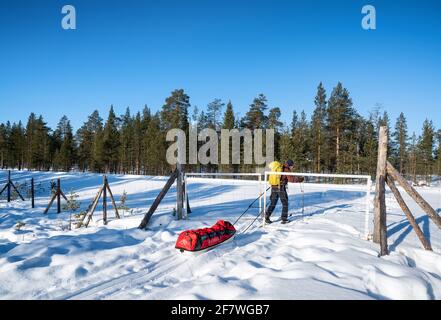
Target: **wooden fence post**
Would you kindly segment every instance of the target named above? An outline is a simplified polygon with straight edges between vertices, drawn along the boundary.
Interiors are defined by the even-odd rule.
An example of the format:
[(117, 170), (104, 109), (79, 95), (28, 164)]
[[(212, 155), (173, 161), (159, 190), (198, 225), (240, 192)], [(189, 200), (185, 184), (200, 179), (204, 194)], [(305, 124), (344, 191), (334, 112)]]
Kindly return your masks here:
[(107, 225), (107, 179), (105, 175), (103, 178), (104, 182), (103, 180), (103, 221), (104, 225)]
[(377, 168), (376, 187), (375, 206), (374, 229), (374, 235), (373, 239), (375, 243), (379, 243), (381, 248), (380, 252), (380, 256), (388, 255), (387, 240), (386, 209), (385, 192), (385, 188), (387, 169), (388, 136), (387, 127), (383, 126), (380, 129), (379, 138), (378, 159)]
[(11, 172), (9, 169), (8, 174), (7, 191), (7, 201), (8, 203), (11, 202)]
[(34, 178), (31, 178), (31, 204), (32, 208), (35, 208), (35, 199), (34, 184)]
[(61, 194), (61, 182), (59, 177), (57, 180), (57, 212), (58, 214), (61, 213), (61, 198), (60, 200)]
[(422, 196), (404, 179), (392, 165), (388, 161), (387, 166), (388, 173), (412, 198), (427, 214), (436, 225), (441, 229), (441, 218), (438, 214)]
[(166, 184), (156, 198), (153, 203), (149, 210), (145, 215), (138, 228), (140, 229), (144, 229), (146, 228), (151, 217), (154, 213), (162, 200), (165, 196), (177, 178), (177, 170), (175, 170), (171, 175), (168, 180)]
[(388, 185), (395, 197), (398, 203), (405, 214), (409, 222), (413, 228), (424, 248), (426, 250), (432, 251), (431, 245), (425, 237), (424, 234), (418, 225), (415, 219), (410, 210), (406, 204), (399, 191), (395, 184), (395, 182), (391, 175), (388, 175), (386, 180)]
[(183, 218), (183, 190), (182, 171), (182, 165), (178, 160), (177, 167), (177, 179), (176, 181), (177, 185), (176, 189), (177, 193), (177, 219), (180, 220)]

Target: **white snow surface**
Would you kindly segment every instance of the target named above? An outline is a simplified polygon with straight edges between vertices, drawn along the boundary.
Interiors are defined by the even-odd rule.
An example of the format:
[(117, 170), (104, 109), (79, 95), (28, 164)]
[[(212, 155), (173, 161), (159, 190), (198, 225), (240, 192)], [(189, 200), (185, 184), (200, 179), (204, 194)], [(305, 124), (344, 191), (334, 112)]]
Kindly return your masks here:
[[(107, 227), (102, 224), (102, 206), (99, 204), (90, 227), (68, 230), (69, 213), (56, 214), (55, 204), (47, 215), (42, 214), (49, 201), (49, 181), (61, 177), (63, 191), (68, 195), (71, 188), (77, 193), (83, 209), (91, 202), (102, 182), (102, 176), (96, 174), (13, 171), (13, 181), (23, 183), (33, 177), (38, 189), (35, 209), (31, 209), (30, 201), (16, 200), (8, 204), (3, 197), (0, 201), (0, 299), (265, 299), (441, 299), (441, 232), (407, 196), (403, 195), (433, 247), (434, 252), (425, 251), (392, 195), (387, 193), (389, 247), (390, 255), (378, 258), (379, 246), (363, 238), (365, 191), (361, 186), (311, 185), (305, 184), (304, 209), (302, 214), (302, 199), (299, 186), (289, 186), (291, 223), (282, 226), (277, 220), (280, 216), (280, 204), (273, 216), (275, 223), (262, 228), (259, 220), (245, 233), (240, 232), (252, 222), (258, 211), (254, 206), (236, 226), (238, 231), (233, 241), (201, 254), (182, 254), (174, 248), (179, 233), (185, 230), (211, 226), (220, 218), (233, 223), (259, 193), (256, 183), (224, 181), (216, 179), (192, 179), (188, 186), (192, 211), (187, 220), (177, 221), (172, 214), (176, 196), (174, 186), (153, 216), (147, 230), (138, 230), (137, 226), (166, 181), (166, 177), (123, 175), (108, 175), (109, 183), (117, 202), (125, 190), (128, 194), (127, 205), (133, 212), (122, 212), (122, 219), (116, 220), (109, 200), (109, 220)], [(436, 210), (441, 209), (441, 187), (416, 188)], [(0, 190), (5, 183), (6, 171), (0, 171)], [(15, 227), (17, 222), (26, 223), (19, 231)]]

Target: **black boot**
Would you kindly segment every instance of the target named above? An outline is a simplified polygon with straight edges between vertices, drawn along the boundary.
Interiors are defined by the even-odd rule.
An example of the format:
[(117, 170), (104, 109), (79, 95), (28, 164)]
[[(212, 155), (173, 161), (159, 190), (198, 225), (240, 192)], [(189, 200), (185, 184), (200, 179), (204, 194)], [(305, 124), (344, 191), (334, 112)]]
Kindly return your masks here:
[(269, 217), (265, 217), (265, 223), (267, 224), (271, 224), (272, 222)]

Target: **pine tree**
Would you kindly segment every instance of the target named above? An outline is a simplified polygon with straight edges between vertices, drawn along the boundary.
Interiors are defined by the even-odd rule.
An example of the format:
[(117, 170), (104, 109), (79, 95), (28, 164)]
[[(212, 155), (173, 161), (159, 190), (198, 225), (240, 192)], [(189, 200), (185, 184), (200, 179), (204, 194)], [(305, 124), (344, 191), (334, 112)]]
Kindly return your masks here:
[(207, 108), (208, 128), (211, 128), (219, 132), (221, 128), (221, 119), (220, 119), (222, 111), (225, 105), (222, 101), (221, 99), (215, 99), (214, 101), (210, 102), (207, 106)]
[(255, 98), (250, 106), (250, 108), (243, 119), (243, 127), (247, 128), (251, 130), (260, 129), (265, 129), (267, 124), (267, 118), (265, 114), (266, 109), (268, 108), (267, 103), (267, 99), (264, 94), (260, 94), (259, 96)]
[(408, 136), (407, 121), (405, 117), (404, 113), (400, 113), (395, 126), (395, 130), (393, 134), (393, 155), (394, 163), (398, 168), (400, 173), (403, 174), (407, 163), (408, 140)]
[(322, 172), (322, 168), (324, 164), (325, 152), (326, 140), (326, 122), (327, 112), (326, 91), (321, 82), (317, 89), (317, 94), (315, 98), (315, 109), (311, 121), (311, 131), (312, 155), (314, 163), (313, 170), (319, 173)]
[(170, 97), (167, 98), (162, 108), (161, 114), (161, 118), (162, 128), (165, 132), (171, 129), (181, 129), (188, 133), (189, 124), (188, 119), (188, 110), (190, 106), (190, 97), (185, 93), (183, 89), (179, 89), (172, 92)]

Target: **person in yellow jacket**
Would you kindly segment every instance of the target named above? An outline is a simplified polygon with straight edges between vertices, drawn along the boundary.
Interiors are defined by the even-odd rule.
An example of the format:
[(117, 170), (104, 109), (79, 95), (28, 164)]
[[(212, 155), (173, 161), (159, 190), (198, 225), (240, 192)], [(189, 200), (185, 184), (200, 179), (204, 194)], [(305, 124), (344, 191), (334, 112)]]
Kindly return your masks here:
[[(270, 185), (271, 183), (271, 189), (270, 204), (266, 212), (265, 217), (265, 223), (270, 224), (273, 222), (270, 219), (280, 197), (282, 204), (282, 224), (286, 224), (288, 221), (288, 206), (287, 183), (300, 183), (304, 181), (304, 177), (299, 177), (287, 175), (279, 174), (281, 175), (270, 175), (269, 180)], [(270, 169), (275, 172), (292, 172), (294, 168), (294, 164), (293, 160), (288, 160), (282, 165), (276, 161), (269, 165)]]

